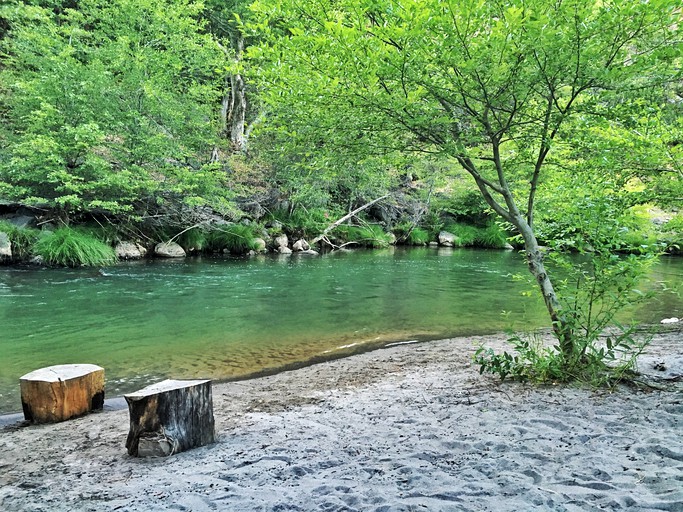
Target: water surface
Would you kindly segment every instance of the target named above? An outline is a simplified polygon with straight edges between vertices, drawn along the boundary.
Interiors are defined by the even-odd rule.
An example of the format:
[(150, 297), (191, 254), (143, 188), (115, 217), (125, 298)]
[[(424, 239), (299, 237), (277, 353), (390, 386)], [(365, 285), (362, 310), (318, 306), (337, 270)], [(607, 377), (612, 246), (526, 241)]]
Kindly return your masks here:
[[(235, 378), (324, 357), (336, 357), (361, 349), (397, 341), (422, 340), (514, 329), (531, 329), (547, 324), (543, 304), (528, 280), (514, 277), (527, 273), (520, 255), (512, 251), (393, 249), (334, 253), (315, 258), (266, 256), (247, 259), (217, 259), (155, 260), (122, 264), (104, 269), (0, 269), (0, 413), (19, 410), (18, 378), (38, 367), (77, 362), (98, 364), (106, 369), (107, 396), (119, 395), (164, 378)], [(682, 299), (674, 293), (662, 292), (651, 302), (631, 314), (643, 321), (656, 322), (667, 316), (683, 316)], [(683, 259), (667, 258), (658, 267), (649, 286), (677, 288), (683, 280)]]

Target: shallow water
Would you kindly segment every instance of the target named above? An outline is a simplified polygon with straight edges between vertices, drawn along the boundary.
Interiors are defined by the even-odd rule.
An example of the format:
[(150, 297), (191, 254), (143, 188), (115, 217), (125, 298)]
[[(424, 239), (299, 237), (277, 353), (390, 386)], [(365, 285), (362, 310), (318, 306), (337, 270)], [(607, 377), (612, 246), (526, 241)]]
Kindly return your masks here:
[[(509, 251), (392, 248), (387, 250), (334, 253), (315, 258), (266, 256), (247, 259), (220, 259), (154, 260), (121, 264), (101, 271), (90, 269), (0, 269), (0, 413), (19, 410), (18, 377), (38, 367), (76, 362), (93, 363), (106, 368), (107, 396), (121, 395), (163, 378), (233, 378), (298, 364), (317, 358), (337, 357), (389, 342), (430, 339), (538, 327), (547, 323), (542, 303), (526, 278), (526, 268), (518, 253)], [(655, 299), (631, 314), (644, 322), (657, 322), (664, 317), (683, 316), (683, 299), (674, 293), (661, 291)], [(683, 279), (683, 258), (665, 258), (653, 273), (650, 286), (680, 290)]]

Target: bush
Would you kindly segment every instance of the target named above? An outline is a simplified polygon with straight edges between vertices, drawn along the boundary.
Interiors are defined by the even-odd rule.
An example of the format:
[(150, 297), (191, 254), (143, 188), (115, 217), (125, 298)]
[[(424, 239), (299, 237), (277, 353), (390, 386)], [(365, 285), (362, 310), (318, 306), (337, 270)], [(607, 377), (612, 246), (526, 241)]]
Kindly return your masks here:
[(39, 232), (38, 230), (30, 228), (20, 228), (9, 222), (5, 221), (0, 221), (0, 232), (3, 232), (7, 234), (12, 246), (13, 259), (26, 259), (32, 252), (33, 246), (38, 238)]
[(53, 265), (74, 267), (81, 266), (98, 266), (110, 264), (116, 262), (116, 256), (112, 247), (106, 244), (92, 234), (79, 230), (65, 227), (40, 237), (34, 247), (34, 252), (42, 257), (46, 264)]
[(467, 224), (453, 223), (445, 227), (446, 231), (456, 236), (456, 246), (463, 247), (477, 247), (498, 249), (506, 247), (508, 234), (497, 224), (493, 223), (485, 227), (479, 227)]
[(252, 250), (256, 249), (255, 236), (251, 227), (243, 224), (228, 224), (230, 225), (216, 226), (208, 235), (206, 241), (206, 246), (210, 251), (217, 252), (222, 252), (227, 249), (231, 254), (242, 255)]

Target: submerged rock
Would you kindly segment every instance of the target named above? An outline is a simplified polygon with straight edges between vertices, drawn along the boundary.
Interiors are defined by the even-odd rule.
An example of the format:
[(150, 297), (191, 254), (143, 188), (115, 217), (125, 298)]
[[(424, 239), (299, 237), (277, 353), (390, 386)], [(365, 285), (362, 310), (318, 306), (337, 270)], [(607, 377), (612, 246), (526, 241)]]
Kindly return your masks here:
[(186, 253), (182, 247), (178, 244), (174, 242), (163, 242), (155, 245), (155, 255), (160, 257), (169, 258), (182, 258), (186, 256)]

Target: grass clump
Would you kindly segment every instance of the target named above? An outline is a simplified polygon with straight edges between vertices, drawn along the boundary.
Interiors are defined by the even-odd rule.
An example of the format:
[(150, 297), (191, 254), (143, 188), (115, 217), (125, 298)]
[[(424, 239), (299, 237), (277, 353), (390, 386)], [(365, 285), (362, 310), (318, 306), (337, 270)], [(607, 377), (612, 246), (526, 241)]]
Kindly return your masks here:
[(38, 230), (30, 228), (20, 228), (9, 222), (5, 221), (0, 221), (0, 232), (3, 232), (7, 234), (11, 244), (12, 249), (13, 259), (24, 259), (31, 255), (33, 250), (33, 246), (38, 238), (39, 234)]
[(397, 225), (394, 229), (394, 233), (399, 241), (408, 245), (420, 246), (428, 244), (432, 237), (431, 236), (429, 231), (420, 227), (415, 226), (413, 223), (407, 222)]
[(44, 262), (50, 265), (74, 267), (81, 266), (99, 266), (111, 264), (116, 261), (116, 256), (113, 248), (91, 233), (65, 227), (40, 237), (35, 243), (34, 252), (42, 257)]
[(451, 233), (456, 236), (456, 246), (461, 247), (475, 247), (497, 249), (506, 247), (507, 241), (507, 233), (497, 224), (493, 223), (483, 227), (466, 224), (456, 223), (452, 223), (445, 226), (445, 231)]
[(368, 224), (363, 226), (345, 225), (338, 226), (335, 231), (335, 236), (343, 243), (351, 243), (360, 245), (365, 247), (380, 248), (386, 247), (390, 245), (392, 241), (392, 236), (384, 231), (379, 225)]
[(227, 224), (229, 225), (216, 226), (208, 235), (206, 239), (206, 248), (213, 252), (222, 252), (226, 251), (236, 255), (242, 255), (256, 249), (257, 245), (255, 239), (256, 238), (251, 227), (243, 224)]

